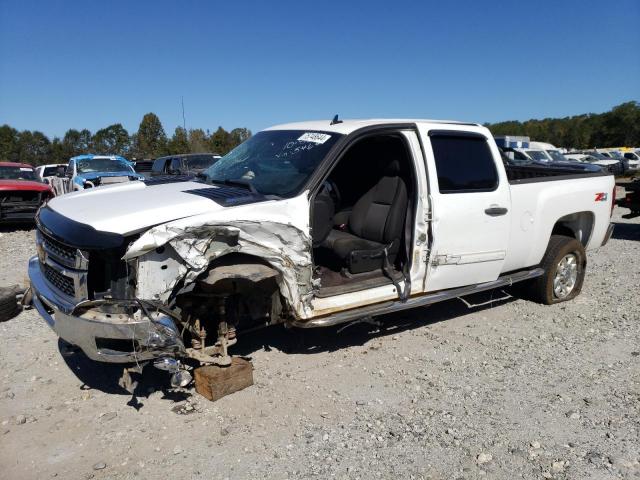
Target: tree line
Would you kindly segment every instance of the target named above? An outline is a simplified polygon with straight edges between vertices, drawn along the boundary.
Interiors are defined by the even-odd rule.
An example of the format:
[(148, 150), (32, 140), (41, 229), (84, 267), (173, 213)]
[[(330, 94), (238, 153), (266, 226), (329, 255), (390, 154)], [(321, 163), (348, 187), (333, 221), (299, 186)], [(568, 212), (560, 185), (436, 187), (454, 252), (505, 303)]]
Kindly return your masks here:
[(548, 118), (540, 120), (514, 121), (507, 121), (486, 125), (494, 135), (519, 135), (528, 136), (533, 140), (551, 143), (559, 147), (584, 149), (593, 148), (631, 146), (640, 147), (640, 104), (634, 100), (614, 107), (609, 111), (599, 114), (591, 113), (561, 118)]
[[(170, 139), (166, 134), (158, 116), (148, 112), (143, 118), (136, 133), (131, 134), (119, 123), (108, 126), (93, 133), (86, 129), (81, 130), (69, 129), (62, 138), (54, 137), (51, 141), (43, 132), (26, 130), (19, 131), (5, 124), (0, 127), (0, 161), (13, 161), (38, 165), (49, 163), (66, 163), (70, 157), (86, 153), (115, 154), (124, 156), (130, 159), (148, 159), (170, 154), (209, 152), (223, 155), (251, 136), (251, 131), (245, 128), (235, 128), (229, 132), (220, 127), (212, 133), (207, 130), (177, 127)], [(604, 113), (598, 114), (591, 113), (561, 118), (548, 118), (540, 120), (508, 121), (486, 125), (494, 135), (518, 135), (529, 136), (532, 140), (548, 142), (560, 147), (575, 148), (590, 148), (620, 146), (640, 146), (640, 104), (634, 100), (619, 105)]]
[(0, 127), (0, 161), (11, 161), (39, 165), (51, 163), (67, 163), (70, 157), (88, 153), (121, 155), (129, 159), (151, 159), (170, 154), (211, 152), (223, 155), (251, 136), (251, 131), (245, 128), (238, 128), (228, 131), (220, 127), (212, 133), (199, 128), (186, 130), (178, 126), (170, 138), (166, 134), (158, 116), (153, 113), (147, 113), (143, 118), (137, 131), (131, 134), (119, 123), (108, 126), (93, 133), (87, 129), (69, 129), (62, 138), (56, 137), (50, 139), (40, 131), (19, 131), (6, 124)]

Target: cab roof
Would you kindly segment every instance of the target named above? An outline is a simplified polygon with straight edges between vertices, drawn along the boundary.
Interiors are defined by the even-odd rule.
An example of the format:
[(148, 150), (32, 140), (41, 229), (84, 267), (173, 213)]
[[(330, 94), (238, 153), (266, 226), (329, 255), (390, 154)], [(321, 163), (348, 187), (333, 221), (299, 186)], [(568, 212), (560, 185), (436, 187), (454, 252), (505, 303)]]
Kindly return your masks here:
[(481, 127), (481, 124), (443, 120), (415, 119), (346, 119), (332, 125), (331, 119), (323, 120), (310, 121), (282, 124), (270, 127), (264, 130), (301, 130), (331, 132), (342, 134), (349, 134), (361, 128), (378, 125), (397, 124), (414, 124), (447, 125)]

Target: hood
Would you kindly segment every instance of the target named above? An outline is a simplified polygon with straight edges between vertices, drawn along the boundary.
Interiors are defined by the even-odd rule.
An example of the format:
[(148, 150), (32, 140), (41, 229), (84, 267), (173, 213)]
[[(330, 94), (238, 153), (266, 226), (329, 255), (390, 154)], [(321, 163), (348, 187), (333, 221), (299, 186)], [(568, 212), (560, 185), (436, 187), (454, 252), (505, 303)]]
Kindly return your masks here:
[(234, 187), (212, 185), (191, 181), (174, 182), (163, 179), (157, 180), (126, 182), (67, 194), (55, 198), (48, 203), (49, 209), (74, 222), (87, 225), (98, 231), (127, 235), (144, 230), (152, 226), (187, 217), (229, 209), (232, 206), (263, 201), (264, 197), (253, 194), (247, 190)]
[(39, 191), (39, 192), (51, 190), (51, 187), (47, 184), (39, 182), (27, 180), (20, 180), (0, 179), (0, 190), (14, 190), (35, 191)]

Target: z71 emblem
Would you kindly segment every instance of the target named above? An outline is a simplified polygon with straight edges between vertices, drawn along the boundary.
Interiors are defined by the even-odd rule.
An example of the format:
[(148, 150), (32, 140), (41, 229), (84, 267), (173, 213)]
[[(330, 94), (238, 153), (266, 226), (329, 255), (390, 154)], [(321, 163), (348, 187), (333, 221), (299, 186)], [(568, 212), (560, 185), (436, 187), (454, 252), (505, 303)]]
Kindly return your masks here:
[(608, 197), (607, 193), (596, 193), (595, 201), (598, 202), (602, 202), (607, 201), (607, 197)]

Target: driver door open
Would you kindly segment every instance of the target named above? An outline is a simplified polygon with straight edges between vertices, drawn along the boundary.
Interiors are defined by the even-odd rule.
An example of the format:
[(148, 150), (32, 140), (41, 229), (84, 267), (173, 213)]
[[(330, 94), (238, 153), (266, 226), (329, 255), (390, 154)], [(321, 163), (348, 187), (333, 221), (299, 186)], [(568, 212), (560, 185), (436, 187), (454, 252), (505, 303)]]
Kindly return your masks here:
[(315, 282), (318, 286), (313, 301), (313, 316), (317, 317), (366, 305), (392, 300), (403, 300), (410, 295), (423, 292), (426, 269), (423, 259), (427, 255), (428, 225), (425, 211), (428, 196), (424, 158), (416, 132), (413, 128), (398, 128), (380, 127), (356, 135), (334, 160), (326, 166), (327, 172), (310, 197)]

